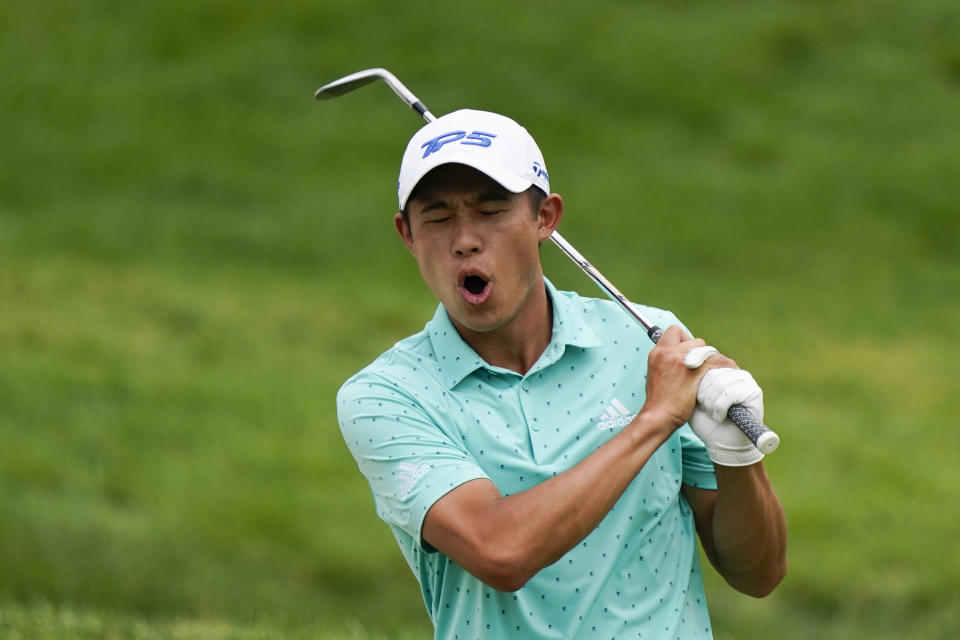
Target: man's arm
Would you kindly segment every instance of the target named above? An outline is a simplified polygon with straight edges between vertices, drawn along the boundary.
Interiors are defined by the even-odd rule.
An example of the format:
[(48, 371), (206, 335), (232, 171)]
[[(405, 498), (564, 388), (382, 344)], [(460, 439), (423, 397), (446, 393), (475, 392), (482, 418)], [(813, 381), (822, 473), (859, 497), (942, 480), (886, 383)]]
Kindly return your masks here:
[(711, 563), (730, 585), (743, 593), (756, 597), (766, 596), (780, 583), (786, 572), (786, 525), (784, 513), (764, 470), (762, 462), (743, 467), (715, 466), (718, 487), (716, 491), (699, 489), (684, 485), (682, 491), (691, 507), (702, 546)]
[(490, 480), (482, 479), (467, 482), (439, 499), (428, 511), (422, 529), (424, 540), (488, 585), (503, 591), (513, 591), (522, 587), (534, 574), (557, 560), (590, 533), (607, 514), (649, 458), (672, 433), (675, 428), (665, 420), (642, 412), (627, 427), (576, 466), (528, 490), (504, 497)]
[(690, 350), (705, 343), (687, 338), (678, 327), (670, 327), (649, 355), (645, 404), (635, 419), (614, 437), (574, 467), (529, 490), (504, 497), (489, 480), (475, 480), (461, 485), (438, 500), (427, 512), (422, 529), (423, 539), (481, 580), (498, 590), (518, 590), (536, 573), (557, 560), (590, 533), (606, 515), (650, 457), (692, 414), (700, 379), (708, 368), (730, 365), (731, 361), (721, 356), (714, 357), (699, 370), (689, 370), (683, 359)]

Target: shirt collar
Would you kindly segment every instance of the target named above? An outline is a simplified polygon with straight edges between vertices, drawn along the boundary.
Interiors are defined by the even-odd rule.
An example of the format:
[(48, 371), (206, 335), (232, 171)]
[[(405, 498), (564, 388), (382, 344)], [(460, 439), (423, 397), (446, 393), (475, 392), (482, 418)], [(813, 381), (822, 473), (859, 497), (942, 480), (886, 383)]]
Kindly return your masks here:
[[(448, 389), (452, 389), (476, 369), (483, 368), (502, 373), (506, 371), (488, 364), (464, 341), (455, 328), (445, 308), (441, 303), (426, 327), (439, 367), (438, 372)], [(601, 346), (601, 341), (587, 323), (582, 312), (578, 312), (575, 302), (578, 298), (577, 294), (559, 293), (550, 281), (545, 277), (545, 285), (552, 304), (553, 324), (551, 341), (534, 366), (528, 374), (550, 365), (562, 356), (567, 345), (585, 348)]]

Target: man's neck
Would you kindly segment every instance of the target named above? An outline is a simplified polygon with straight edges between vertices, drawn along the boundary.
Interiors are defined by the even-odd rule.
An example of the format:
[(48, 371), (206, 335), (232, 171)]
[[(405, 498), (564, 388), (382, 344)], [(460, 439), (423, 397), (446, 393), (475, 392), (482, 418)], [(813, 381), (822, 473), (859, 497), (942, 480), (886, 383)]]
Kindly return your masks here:
[(461, 336), (488, 364), (525, 374), (530, 370), (548, 346), (552, 337), (553, 314), (550, 298), (544, 285), (533, 293), (530, 303), (522, 313), (506, 325), (493, 331), (481, 332), (474, 331), (462, 326), (451, 317), (451, 321)]

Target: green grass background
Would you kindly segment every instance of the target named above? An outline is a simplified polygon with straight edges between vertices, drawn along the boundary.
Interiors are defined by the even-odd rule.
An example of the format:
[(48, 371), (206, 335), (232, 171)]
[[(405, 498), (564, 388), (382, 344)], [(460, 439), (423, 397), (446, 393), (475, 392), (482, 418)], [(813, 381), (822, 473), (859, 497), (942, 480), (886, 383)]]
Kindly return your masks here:
[[(768, 418), (784, 444), (766, 463), (789, 516), (791, 572), (773, 596), (757, 601), (734, 593), (711, 573), (707, 584), (717, 638), (954, 638), (960, 628), (960, 535), (956, 401), (960, 369), (960, 6), (955, 1), (575, 2), (409, 4), (368, 0), (151, 2), (41, 0), (0, 4), (0, 636), (15, 638), (416, 638), (431, 633), (417, 589), (338, 433), (333, 396), (343, 379), (426, 320), (435, 305), (391, 227), (399, 153), (420, 122), (382, 85), (319, 104), (311, 92), (326, 81), (370, 65), (389, 67), (438, 114), (464, 106), (502, 111), (526, 124), (545, 152), (554, 188), (567, 199), (563, 233), (631, 298), (674, 310), (688, 325), (749, 368), (765, 388)], [(542, 250), (547, 272), (559, 286), (593, 294), (593, 285), (549, 245)]]

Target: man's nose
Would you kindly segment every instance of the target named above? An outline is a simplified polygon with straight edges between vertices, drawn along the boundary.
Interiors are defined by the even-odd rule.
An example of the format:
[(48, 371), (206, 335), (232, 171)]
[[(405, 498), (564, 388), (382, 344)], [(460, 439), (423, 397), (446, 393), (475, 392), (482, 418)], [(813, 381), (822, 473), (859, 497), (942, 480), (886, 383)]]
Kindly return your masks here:
[(480, 236), (472, 226), (467, 222), (457, 221), (455, 231), (452, 248), (453, 252), (458, 256), (462, 257), (471, 254), (478, 253), (482, 248), (482, 240)]

